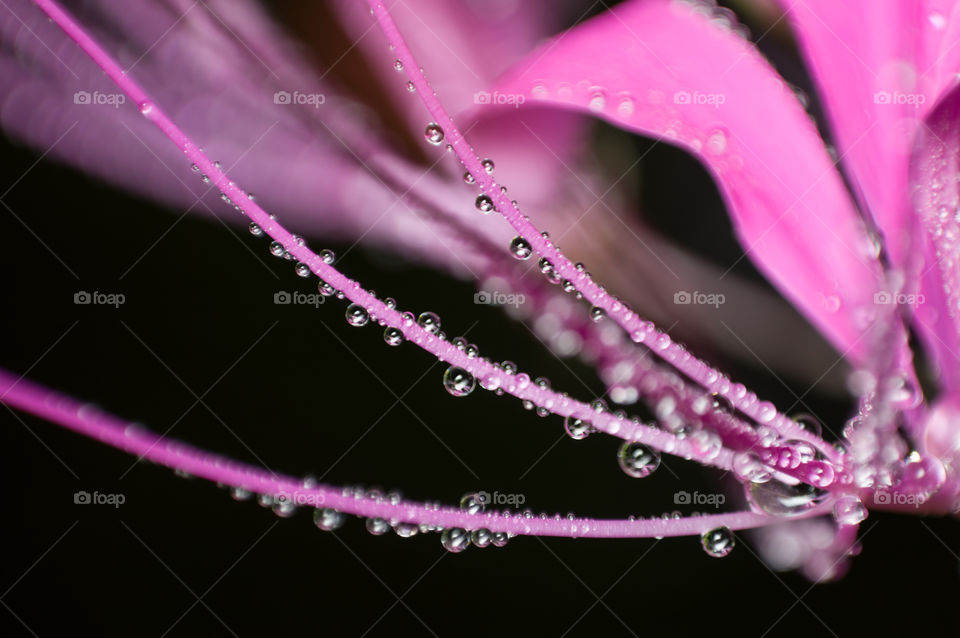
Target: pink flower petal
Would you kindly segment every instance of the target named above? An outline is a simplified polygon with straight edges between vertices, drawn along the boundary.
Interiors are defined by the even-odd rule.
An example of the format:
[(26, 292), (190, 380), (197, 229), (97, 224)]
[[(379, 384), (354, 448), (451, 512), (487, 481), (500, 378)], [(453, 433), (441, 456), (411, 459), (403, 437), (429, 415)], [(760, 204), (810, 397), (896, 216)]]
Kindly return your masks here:
[(955, 84), (956, 71), (960, 68), (960, 47), (955, 46), (960, 34), (960, 6), (946, 0), (903, 1), (899, 0), (875, 0), (866, 9), (862, 4), (824, 0), (781, 0), (781, 5), (794, 27), (824, 102), (843, 162), (856, 184), (864, 209), (870, 212), (884, 236), (884, 243), (891, 262), (915, 279), (912, 290), (923, 303), (914, 304), (914, 314), (919, 331), (940, 369), (945, 383), (954, 388), (960, 380), (955, 355), (959, 343), (947, 309), (941, 270), (935, 266), (936, 254), (919, 234), (910, 199), (907, 166), (915, 138), (925, 133), (923, 121), (944, 91)]
[(550, 41), (504, 79), (497, 89), (500, 93), (593, 114), (627, 130), (652, 135), (688, 149), (709, 167), (719, 184), (746, 253), (828, 338), (838, 350), (857, 359), (867, 345), (859, 341), (878, 286), (879, 266), (846, 191), (812, 123), (787, 86), (747, 42), (703, 13), (703, 9), (682, 2), (626, 2)]

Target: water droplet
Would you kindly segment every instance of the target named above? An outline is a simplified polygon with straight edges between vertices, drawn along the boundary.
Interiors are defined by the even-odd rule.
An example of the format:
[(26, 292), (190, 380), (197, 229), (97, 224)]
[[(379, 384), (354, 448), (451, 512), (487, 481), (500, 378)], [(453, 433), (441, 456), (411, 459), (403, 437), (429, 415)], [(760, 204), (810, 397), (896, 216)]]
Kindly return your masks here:
[(735, 474), (741, 481), (760, 484), (768, 481), (773, 477), (770, 469), (765, 466), (757, 453), (752, 451), (747, 451), (736, 454), (733, 458), (732, 467)]
[(496, 373), (492, 373), (480, 379), (480, 384), (483, 389), (490, 391), (497, 391), (501, 386), (501, 382), (499, 377)]
[(320, 529), (326, 531), (332, 531), (338, 529), (344, 525), (346, 521), (346, 516), (341, 512), (332, 508), (323, 508), (314, 511), (313, 516), (314, 524)]
[(462, 528), (446, 528), (441, 535), (441, 544), (446, 550), (452, 553), (459, 553), (465, 550), (470, 544), (470, 533)]
[(531, 245), (523, 238), (518, 236), (513, 239), (510, 244), (510, 251), (514, 257), (520, 260), (527, 260), (532, 255), (533, 251)]
[(777, 413), (776, 407), (772, 403), (764, 401), (757, 404), (757, 421), (761, 423), (768, 423), (773, 420)]
[(599, 322), (607, 315), (604, 309), (600, 307), (593, 307), (590, 312), (590, 315), (593, 322)]
[(325, 249), (320, 251), (319, 255), (321, 259), (324, 263), (329, 265), (334, 263), (335, 257), (335, 253), (331, 250)]
[(809, 414), (804, 413), (802, 414), (798, 414), (791, 417), (802, 429), (818, 436), (822, 436), (822, 425), (817, 418)]
[(653, 473), (659, 466), (661, 458), (659, 454), (642, 443), (626, 441), (620, 447), (618, 455), (618, 462), (621, 468), (628, 475), (635, 478), (643, 478)]
[(827, 492), (806, 484), (789, 485), (778, 480), (771, 480), (764, 483), (750, 483), (746, 485), (746, 498), (755, 511), (779, 517), (790, 517), (799, 515), (822, 503), (827, 496)]
[(590, 100), (588, 104), (588, 108), (593, 111), (601, 111), (605, 108), (606, 102), (605, 96), (601, 92), (597, 92), (592, 94)]
[(475, 184), (476, 183), (474, 178), (471, 173), (467, 172), (465, 172), (463, 176), (463, 180), (466, 184), (471, 185)]
[(725, 527), (718, 527), (702, 534), (701, 539), (701, 543), (705, 551), (709, 556), (718, 558), (727, 556), (731, 552), (735, 545), (735, 539), (733, 534), (729, 528)]
[(416, 91), (416, 87), (412, 81), (408, 81), (406, 85), (407, 91), (411, 93), (413, 93)]
[(387, 345), (393, 346), (397, 346), (402, 344), (404, 340), (403, 332), (396, 328), (387, 326), (384, 331), (384, 340)]
[(440, 331), (441, 323), (439, 316), (432, 312), (427, 311), (420, 314), (417, 320), (417, 324), (426, 331), (432, 334), (436, 334)]
[(276, 257), (282, 257), (285, 251), (283, 245), (276, 241), (272, 241), (269, 246), (269, 252)]
[(404, 66), (401, 60), (400, 59), (396, 59), (393, 64), (393, 67), (396, 71), (401, 72), (404, 70)]
[(475, 203), (476, 208), (484, 214), (488, 214), (493, 211), (495, 207), (493, 201), (489, 196), (485, 194), (481, 194), (476, 198)]
[(480, 528), (473, 531), (471, 535), (471, 541), (473, 545), (479, 548), (484, 548), (489, 546), (494, 540), (494, 534), (489, 530), (485, 528)]
[(564, 418), (564, 428), (569, 437), (575, 440), (583, 440), (593, 432), (593, 428), (590, 422), (570, 415)]
[(397, 524), (394, 528), (396, 534), (403, 538), (409, 538), (416, 535), (419, 531), (418, 524), (403, 522)]
[(264, 234), (262, 229), (259, 225), (252, 221), (249, 226), (249, 230), (250, 234), (256, 237), (260, 237)]
[(139, 108), (140, 112), (144, 115), (149, 115), (152, 113), (154, 106), (152, 102), (148, 101), (144, 101), (140, 103)]
[(857, 496), (851, 495), (844, 495), (839, 497), (834, 505), (833, 511), (834, 517), (838, 524), (843, 525), (856, 525), (867, 519), (867, 510)]
[(361, 304), (353, 303), (348, 306), (345, 314), (347, 322), (352, 326), (358, 327), (363, 326), (369, 321), (369, 315), (366, 309)]
[(444, 139), (444, 131), (437, 123), (431, 123), (426, 126), (424, 135), (426, 140), (433, 145), (440, 145)]
[(486, 502), (486, 495), (479, 493), (470, 493), (465, 495), (461, 498), (460, 505), (461, 510), (465, 511), (470, 514), (477, 514), (484, 511)]
[(296, 265), (295, 270), (297, 275), (303, 278), (307, 278), (312, 274), (309, 267), (305, 263), (299, 262)]
[(391, 529), (390, 524), (384, 518), (368, 518), (365, 523), (366, 528), (369, 533), (377, 536), (382, 535)]
[(285, 518), (291, 517), (296, 511), (296, 507), (292, 501), (285, 496), (281, 495), (275, 499), (275, 501), (272, 506), (272, 510), (278, 517)]
[(493, 161), (489, 159), (484, 159), (481, 163), (486, 173), (491, 174), (493, 173), (495, 167)]
[(231, 489), (231, 496), (234, 500), (241, 501), (245, 501), (250, 499), (252, 495), (250, 491), (240, 487), (235, 487)]
[(447, 391), (453, 396), (458, 397), (467, 396), (475, 389), (476, 383), (475, 379), (470, 372), (460, 367), (452, 366), (446, 370), (443, 376), (443, 384)]
[(726, 151), (728, 143), (726, 133), (720, 129), (716, 129), (708, 137), (706, 143), (706, 149), (713, 154), (722, 154)]
[(326, 297), (332, 296), (336, 292), (334, 288), (325, 282), (321, 280), (318, 284), (318, 290), (320, 294)]

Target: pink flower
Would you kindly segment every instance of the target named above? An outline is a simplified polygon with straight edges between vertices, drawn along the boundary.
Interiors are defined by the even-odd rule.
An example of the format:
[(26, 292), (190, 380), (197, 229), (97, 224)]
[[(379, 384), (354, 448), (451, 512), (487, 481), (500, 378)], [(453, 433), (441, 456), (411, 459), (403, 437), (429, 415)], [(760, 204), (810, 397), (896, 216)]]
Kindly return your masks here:
[[(525, 2), (502, 17), (486, 8), (481, 18), (459, 3), (409, 2), (390, 10), (370, 2), (392, 53), (359, 2), (335, 5), (343, 27), (364, 51), (407, 129), (390, 131), (309, 68), (253, 4), (212, 2), (210, 11), (185, 6), (179, 18), (148, 2), (136, 3), (128, 14), (82, 15), (80, 29), (49, 0), (36, 1), (57, 24), (24, 2), (14, 3), (0, 35), (18, 46), (2, 115), (4, 127), (25, 140), (108, 180), (176, 206), (221, 211), (209, 183), (252, 220), (252, 233), (271, 235), (275, 254), (295, 261), (298, 275), (321, 277), (320, 292), (349, 298), (348, 321), (357, 326), (379, 318), (388, 343), (409, 340), (450, 364), (443, 384), (456, 397), (480, 387), (517, 396), (539, 412), (560, 414), (574, 439), (598, 429), (625, 439), (620, 465), (632, 476), (645, 476), (660, 463), (656, 449), (736, 472), (755, 511), (664, 521), (553, 520), (481, 515), (368, 498), (265, 474), (132, 429), (112, 417), (83, 413), (70, 401), (51, 404), (44, 390), (7, 374), (1, 376), (4, 401), (158, 462), (271, 498), (311, 498), (320, 520), (341, 510), (366, 517), (374, 533), (416, 524), (445, 527), (444, 547), (456, 553), (486, 533), (584, 536), (654, 536), (700, 534), (709, 555), (724, 556), (732, 546), (731, 529), (767, 527), (759, 543), (775, 566), (802, 567), (814, 580), (840, 575), (867, 507), (954, 514), (960, 505), (960, 406), (957, 151), (959, 137), (954, 118), (957, 22), (949, 3), (872, 2), (866, 29), (856, 7), (824, 0), (801, 0), (784, 7), (816, 82), (836, 140), (835, 160), (795, 93), (750, 43), (728, 12), (706, 4), (663, 0), (625, 2), (530, 49), (547, 32), (548, 10)], [(595, 178), (569, 170), (584, 165), (585, 115), (679, 146), (698, 158), (714, 176), (746, 255), (856, 369), (849, 380), (860, 409), (844, 426), (839, 450), (685, 350), (596, 283), (524, 217), (514, 197), (538, 224), (568, 225), (597, 201)], [(466, 342), (449, 344), (430, 315), (406, 316), (347, 277), (290, 232), (335, 239), (362, 239), (478, 281), (530, 299), (516, 314), (537, 318), (538, 334), (556, 352), (593, 362), (616, 403), (646, 401), (657, 418), (656, 428), (561, 394), (515, 370), (477, 357)], [(451, 149), (459, 160), (425, 172), (405, 143), (385, 144), (390, 134)], [(908, 336), (913, 331), (930, 361), (932, 382), (921, 388)], [(569, 238), (612, 271), (604, 256), (622, 244)], [(526, 280), (523, 264), (506, 257), (508, 243), (515, 257), (537, 256), (544, 279)], [(139, 142), (115, 146), (101, 142), (124, 128)], [(480, 217), (473, 208), (501, 213), (509, 223)], [(275, 210), (293, 221), (286, 229), (267, 215)], [(497, 159), (495, 168), (472, 153), (470, 146)], [(63, 133), (65, 123), (82, 120), (76, 136)], [(633, 284), (625, 268), (614, 287)], [(674, 303), (688, 304), (687, 291), (675, 291)], [(491, 175), (510, 179), (509, 195)], [(667, 254), (683, 254), (654, 236)], [(815, 517), (833, 511), (836, 525)]]

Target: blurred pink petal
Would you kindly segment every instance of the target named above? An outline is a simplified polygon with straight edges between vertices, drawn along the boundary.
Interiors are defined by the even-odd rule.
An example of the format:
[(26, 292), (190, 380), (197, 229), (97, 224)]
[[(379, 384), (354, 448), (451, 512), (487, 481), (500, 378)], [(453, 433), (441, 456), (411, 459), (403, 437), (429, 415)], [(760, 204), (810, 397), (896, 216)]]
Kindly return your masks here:
[(658, 137), (688, 149), (707, 165), (716, 178), (747, 254), (827, 337), (837, 349), (857, 361), (867, 344), (859, 342), (866, 318), (851, 310), (871, 307), (881, 274), (859, 218), (814, 126), (789, 89), (750, 44), (728, 29), (710, 20), (694, 5), (656, 0), (624, 3), (550, 41), (504, 79), (497, 91), (600, 116), (621, 128)]

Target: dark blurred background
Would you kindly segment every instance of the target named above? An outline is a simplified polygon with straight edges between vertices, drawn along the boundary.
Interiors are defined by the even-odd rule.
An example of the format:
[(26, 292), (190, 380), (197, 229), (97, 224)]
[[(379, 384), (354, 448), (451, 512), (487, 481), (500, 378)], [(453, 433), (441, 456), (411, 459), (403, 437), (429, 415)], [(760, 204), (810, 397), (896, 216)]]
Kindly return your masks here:
[[(516, 537), (504, 547), (447, 555), (436, 535), (373, 537), (353, 518), (337, 533), (318, 532), (306, 510), (284, 520), (251, 501), (240, 503), (207, 481), (186, 479), (35, 418), (1, 408), (7, 554), (0, 567), (1, 635), (432, 635), (694, 635), (885, 635), (907, 630), (954, 636), (959, 579), (960, 528), (955, 521), (872, 514), (861, 529), (864, 550), (841, 581), (815, 586), (795, 573), (774, 574), (756, 557), (748, 535), (740, 534), (733, 554), (720, 560), (707, 557), (696, 538), (656, 540), (580, 540)], [(532, 510), (604, 517), (650, 516), (678, 510), (671, 497), (677, 489), (715, 491), (719, 474), (668, 456), (659, 471), (645, 480), (629, 479), (615, 464), (618, 441), (599, 435), (577, 442), (564, 436), (560, 419), (522, 411), (518, 401), (478, 390), (466, 399), (451, 398), (440, 385), (443, 366), (412, 345), (387, 348), (377, 327), (353, 328), (344, 323), (342, 301), (316, 307), (274, 305), (277, 290), (314, 292), (315, 280), (300, 280), (238, 221), (231, 227), (152, 204), (88, 179), (4, 138), (1, 225), (4, 284), (2, 366), (176, 438), (284, 473), (316, 476), (326, 483), (397, 489), (410, 498), (454, 503), (475, 489), (523, 494)], [(437, 311), (451, 338), (470, 328), (469, 339), (494, 360), (510, 359), (577, 396), (603, 392), (594, 371), (576, 361), (559, 361), (496, 308), (470, 304), (473, 286), (362, 247), (328, 246), (342, 255), (341, 269), (407, 309)], [(735, 245), (715, 189), (706, 173), (687, 155), (661, 145), (642, 160), (643, 208), (655, 210), (658, 200), (690, 212), (703, 232), (690, 242), (697, 250), (721, 260)], [(780, 406), (808, 388), (787, 387), (744, 362), (715, 362)], [(772, 38), (767, 50), (790, 79), (813, 95), (785, 40)], [(820, 415), (838, 425), (850, 414), (851, 404), (813, 391), (807, 400)], [(80, 290), (125, 294), (120, 308), (74, 305), (73, 295)], [(74, 492), (124, 493), (123, 506), (74, 505)], [(662, 222), (659, 229), (679, 239), (682, 231)], [(639, 150), (650, 142), (630, 138)]]

